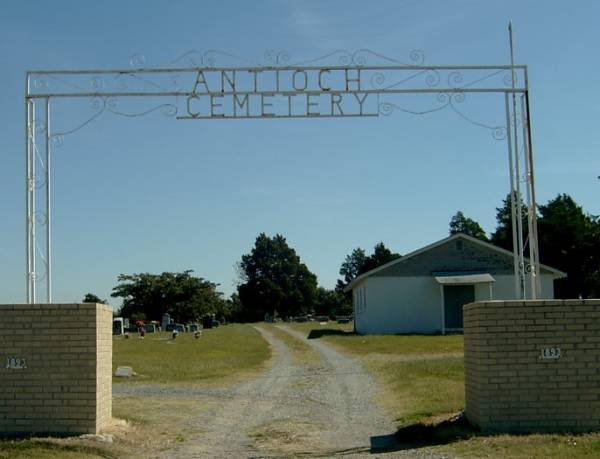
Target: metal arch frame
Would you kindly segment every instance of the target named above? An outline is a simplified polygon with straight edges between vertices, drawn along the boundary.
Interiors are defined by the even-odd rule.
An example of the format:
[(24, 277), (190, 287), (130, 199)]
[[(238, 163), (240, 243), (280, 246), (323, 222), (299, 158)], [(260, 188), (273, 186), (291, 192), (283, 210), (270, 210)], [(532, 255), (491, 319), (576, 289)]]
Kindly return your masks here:
[[(530, 273), (530, 297), (536, 300), (541, 294), (537, 229), (533, 154), (527, 66), (513, 64), (511, 39), (511, 65), (404, 65), (368, 65), (362, 60), (349, 59), (342, 65), (327, 66), (281, 65), (278, 57), (275, 65), (231, 66), (217, 67), (211, 64), (199, 66), (84, 70), (40, 70), (27, 72), (25, 86), (26, 188), (26, 303), (35, 303), (37, 299), (37, 284), (44, 281), (46, 288), (46, 302), (52, 302), (51, 177), (51, 154), (53, 145), (62, 145), (63, 137), (86, 125), (107, 108), (113, 113), (126, 116), (141, 116), (162, 108), (172, 113), (165, 113), (170, 116), (177, 114), (180, 98), (188, 98), (189, 114), (189, 98), (199, 95), (195, 90), (168, 87), (152, 82), (149, 78), (168, 75), (197, 75), (201, 72), (297, 72), (324, 71), (355, 71), (371, 73), (371, 88), (358, 89), (360, 93), (376, 95), (378, 112), (367, 114), (361, 113), (341, 115), (333, 113), (314, 117), (380, 116), (389, 114), (396, 108), (409, 113), (422, 114), (433, 112), (450, 105), (465, 120), (492, 130), (495, 138), (499, 140), (506, 138), (509, 164), (515, 287), (515, 298), (527, 298), (526, 271)], [(474, 121), (455, 109), (453, 100), (461, 102), (468, 93), (496, 93), (504, 96), (506, 119), (506, 125), (494, 127)], [(99, 112), (77, 128), (63, 133), (53, 133), (51, 129), (51, 99), (90, 98), (99, 106)], [(381, 102), (379, 97), (402, 94), (433, 94), (446, 103), (431, 110), (411, 111), (386, 101)], [(111, 108), (116, 98), (175, 98), (175, 104), (166, 103), (141, 113), (133, 114), (120, 113)], [(66, 80), (91, 77), (129, 78), (141, 81), (152, 89), (129, 91), (127, 85), (109, 89), (93, 80), (91, 91), (78, 84)], [(328, 92), (321, 89), (266, 91), (225, 91), (223, 86), (222, 91), (201, 93), (212, 98), (228, 95), (279, 94), (289, 97), (301, 95), (322, 95)], [(473, 80), (467, 84), (460, 84), (463, 76), (457, 77), (458, 72), (482, 72), (494, 75), (510, 71), (510, 87), (478, 85), (491, 76)], [(521, 214), (520, 185), (525, 183), (528, 214), (528, 242), (524, 243)], [(230, 116), (226, 117), (204, 116), (180, 116), (183, 119), (276, 118), (309, 117), (310, 114), (293, 116), (288, 116)], [(400, 83), (383, 86), (384, 74), (411, 72), (409, 77), (400, 79)], [(398, 87), (413, 78), (418, 77), (434, 76), (434, 81), (412, 87)], [(58, 82), (68, 89), (48, 90), (47, 78)], [(448, 85), (440, 86), (439, 74), (448, 73)], [(37, 256), (43, 261), (43, 276), (38, 276)], [(524, 245), (529, 245), (529, 265), (525, 264)], [(346, 89), (334, 92), (352, 94), (358, 91)], [(37, 208), (40, 196), (44, 203), (44, 211)], [(40, 226), (45, 230), (43, 239), (37, 231)], [(517, 86), (517, 72), (520, 76), (521, 85)], [(526, 172), (521, 176), (521, 162)], [(43, 171), (40, 181), (39, 168)], [(517, 132), (520, 124), (523, 132)]]

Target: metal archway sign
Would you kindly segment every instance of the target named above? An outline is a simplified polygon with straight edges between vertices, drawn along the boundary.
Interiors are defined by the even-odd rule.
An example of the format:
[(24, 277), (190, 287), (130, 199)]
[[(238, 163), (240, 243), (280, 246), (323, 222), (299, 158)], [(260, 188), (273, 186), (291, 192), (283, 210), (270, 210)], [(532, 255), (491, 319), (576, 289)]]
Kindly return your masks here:
[[(530, 273), (530, 296), (535, 299), (540, 296), (540, 284), (533, 160), (527, 66), (513, 64), (511, 39), (511, 65), (425, 65), (423, 53), (417, 50), (410, 53), (410, 64), (365, 49), (354, 52), (336, 51), (316, 59), (293, 63), (286, 52), (267, 52), (262, 64), (217, 51), (189, 52), (166, 64), (153, 67), (146, 66), (142, 55), (133, 55), (130, 68), (87, 70), (39, 70), (27, 72), (25, 92), (26, 180), (26, 296), (28, 304), (37, 302), (37, 284), (45, 284), (45, 300), (52, 302), (51, 175), (51, 156), (53, 148), (63, 144), (65, 137), (83, 128), (104, 113), (127, 117), (143, 116), (156, 111), (180, 120), (200, 120), (373, 117), (390, 115), (396, 110), (420, 116), (445, 109), (451, 110), (468, 122), (489, 130), (494, 139), (506, 141), (510, 175), (515, 293), (516, 298), (526, 298), (526, 273)], [(459, 109), (468, 94), (496, 94), (504, 99), (505, 123), (492, 127), (467, 116)], [(57, 99), (89, 99), (94, 114), (69, 131), (55, 132), (51, 126), (51, 103)], [(400, 105), (397, 99), (406, 94), (429, 95), (430, 107), (417, 110)], [(528, 214), (528, 241), (524, 245), (521, 214), (520, 183), (525, 183)], [(120, 109), (119, 102), (157, 100), (159, 104), (135, 112)], [(524, 247), (529, 244), (529, 264), (525, 264)], [(237, 64), (216, 65), (218, 57)]]

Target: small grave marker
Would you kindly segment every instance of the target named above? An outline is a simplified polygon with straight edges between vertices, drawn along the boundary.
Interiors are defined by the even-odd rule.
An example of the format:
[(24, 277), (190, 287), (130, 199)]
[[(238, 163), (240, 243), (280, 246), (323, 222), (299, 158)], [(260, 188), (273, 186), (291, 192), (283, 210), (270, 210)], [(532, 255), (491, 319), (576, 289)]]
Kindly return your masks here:
[(125, 377), (129, 378), (129, 377), (133, 376), (133, 371), (132, 367), (124, 366), (120, 366), (116, 369), (115, 373), (115, 377)]

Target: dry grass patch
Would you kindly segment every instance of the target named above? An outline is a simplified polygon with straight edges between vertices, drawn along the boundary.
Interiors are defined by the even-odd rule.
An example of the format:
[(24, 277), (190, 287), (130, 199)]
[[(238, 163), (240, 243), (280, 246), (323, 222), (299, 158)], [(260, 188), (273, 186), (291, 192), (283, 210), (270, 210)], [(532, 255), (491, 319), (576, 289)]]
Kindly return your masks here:
[(6, 441), (0, 442), (0, 459), (71, 459), (111, 459), (121, 457), (117, 451), (113, 448), (97, 446), (92, 445), (85, 441), (81, 440), (69, 440), (49, 438), (50, 439), (39, 439)]
[(558, 459), (567, 458), (585, 458), (600, 457), (600, 433), (595, 433), (576, 435), (546, 434), (514, 435), (501, 435), (475, 436), (467, 440), (458, 441), (449, 445), (437, 447), (443, 454), (465, 458), (509, 458), (513, 459), (550, 458)]
[(324, 449), (325, 445), (320, 434), (321, 428), (314, 424), (304, 421), (293, 419), (283, 419), (271, 422), (258, 427), (248, 435), (253, 441), (256, 448), (262, 451), (287, 457), (305, 453), (308, 451), (313, 452)]
[(130, 396), (126, 397), (114, 397), (113, 402), (113, 414), (116, 418), (127, 420), (126, 427), (111, 429), (116, 441), (130, 451), (135, 451), (137, 455), (145, 456), (149, 453), (166, 452), (172, 449), (174, 445), (185, 441), (200, 430), (193, 422), (201, 411), (209, 409), (212, 405), (210, 400), (194, 398), (175, 398), (152, 396)]
[(378, 401), (394, 418), (399, 428), (416, 423), (431, 421), (435, 417), (450, 415), (464, 409), (464, 367), (462, 358), (451, 357), (449, 358), (423, 359), (401, 362), (367, 361), (364, 366), (378, 378), (382, 388), (378, 391)]

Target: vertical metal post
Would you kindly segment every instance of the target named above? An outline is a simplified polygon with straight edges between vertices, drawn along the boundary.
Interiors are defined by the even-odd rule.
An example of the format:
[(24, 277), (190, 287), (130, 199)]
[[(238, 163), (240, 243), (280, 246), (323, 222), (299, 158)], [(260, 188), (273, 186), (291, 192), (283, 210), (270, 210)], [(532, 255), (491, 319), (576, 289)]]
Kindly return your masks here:
[[(26, 170), (25, 179), (25, 196), (26, 200), (25, 213), (25, 232), (26, 270), (25, 276), (26, 282), (26, 302), (31, 304), (30, 275), (30, 262), (31, 258), (30, 233), (30, 151), (31, 141), (30, 137), (31, 123), (30, 102), (26, 96), (24, 105), (25, 113), (25, 135), (26, 157), (25, 166)], [(29, 80), (28, 75), (26, 78), (26, 94), (28, 94)]]
[(31, 260), (30, 282), (31, 284), (31, 303), (36, 303), (36, 258), (37, 254), (36, 229), (36, 166), (37, 156), (36, 133), (36, 105), (34, 100), (32, 100), (31, 105), (32, 119), (30, 131), (31, 145), (31, 149), (30, 172), (31, 176), (29, 188), (30, 190), (30, 216)]
[(541, 297), (541, 286), (540, 263), (539, 242), (537, 224), (537, 207), (535, 189), (534, 158), (533, 153), (531, 133), (531, 118), (529, 97), (528, 84), (528, 75), (526, 67), (524, 72), (525, 80), (525, 115), (524, 119), (526, 127), (527, 136), (526, 137), (527, 158), (529, 169), (528, 183), (531, 191), (531, 202), (529, 208), (529, 216), (531, 220), (531, 231), (529, 237), (529, 245), (533, 248), (535, 257), (530, 260), (535, 271), (536, 275), (535, 289), (537, 298)]
[(45, 161), (46, 211), (46, 299), (47, 303), (51, 303), (52, 299), (52, 263), (51, 240), (51, 192), (50, 187), (51, 173), (50, 162), (51, 158), (50, 141), (50, 100), (48, 96), (45, 100), (46, 117), (45, 130), (46, 135), (45, 142)]
[(516, 223), (515, 200), (514, 177), (512, 144), (512, 133), (510, 118), (509, 95), (505, 92), (505, 104), (507, 137), (508, 155), (509, 165), (510, 187), (511, 217), (513, 244), (513, 257), (514, 273), (515, 295), (515, 299), (521, 299), (521, 286), (519, 270), (519, 263), (516, 232), (517, 230)]
[[(518, 246), (519, 279), (522, 299), (526, 299), (525, 269), (524, 258), (523, 230), (522, 219), (522, 213), (520, 183), (521, 179), (517, 123), (517, 112), (516, 95), (513, 91), (512, 96), (512, 109), (513, 135), (514, 147), (513, 151), (514, 157), (514, 166), (516, 202), (517, 224), (517, 239), (512, 242)], [(510, 61), (511, 59), (511, 75), (512, 89), (514, 90), (516, 86), (516, 76), (514, 68), (514, 53), (513, 42), (512, 23), (509, 21)]]
[(535, 266), (536, 252), (532, 238), (533, 230), (533, 223), (532, 215), (535, 211), (532, 205), (531, 192), (531, 171), (528, 151), (527, 132), (525, 116), (525, 97), (522, 93), (520, 100), (520, 110), (523, 115), (522, 125), (525, 153), (524, 157), (525, 163), (526, 193), (528, 212), (528, 217), (527, 221), (528, 225), (529, 245), (530, 273), (530, 282), (531, 298), (535, 300), (538, 298), (536, 280), (538, 272)]

